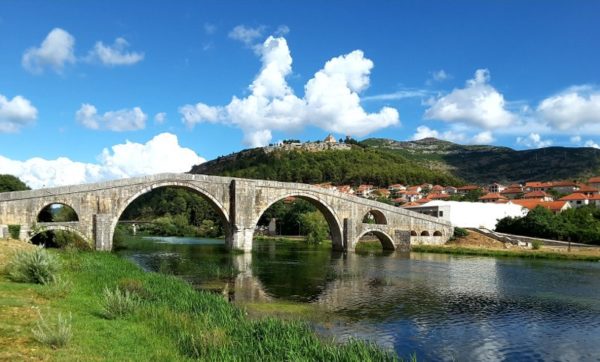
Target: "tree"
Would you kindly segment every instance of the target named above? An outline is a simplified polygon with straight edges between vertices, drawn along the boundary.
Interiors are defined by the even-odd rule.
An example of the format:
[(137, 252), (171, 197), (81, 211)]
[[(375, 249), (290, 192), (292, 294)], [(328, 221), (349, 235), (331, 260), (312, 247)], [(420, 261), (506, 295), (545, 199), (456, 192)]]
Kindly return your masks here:
[(22, 191), (31, 189), (28, 186), (18, 178), (12, 175), (4, 174), (0, 174), (0, 192)]
[(315, 244), (319, 244), (328, 238), (328, 227), (327, 223), (325, 219), (321, 213), (317, 211), (312, 212), (305, 213), (300, 216), (300, 223), (302, 231), (306, 236), (305, 239), (308, 243)]

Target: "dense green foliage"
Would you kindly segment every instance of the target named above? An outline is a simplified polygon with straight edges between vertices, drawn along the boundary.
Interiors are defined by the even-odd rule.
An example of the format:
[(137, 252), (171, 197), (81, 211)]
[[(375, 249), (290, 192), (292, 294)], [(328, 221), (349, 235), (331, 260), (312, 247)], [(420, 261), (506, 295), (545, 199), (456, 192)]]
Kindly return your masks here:
[(353, 146), (352, 150), (329, 150), (317, 152), (279, 150), (267, 153), (260, 149), (249, 150), (194, 166), (191, 173), (241, 177), (248, 178), (274, 180), (289, 182), (313, 183), (331, 182), (335, 184), (350, 184), (355, 185), (367, 183), (379, 186), (385, 186), (396, 183), (415, 184), (426, 182), (437, 184), (451, 184), (458, 185), (463, 184), (460, 180), (445, 172), (433, 171), (403, 157), (389, 152), (375, 149)]
[[(194, 358), (208, 361), (381, 361), (398, 360), (394, 354), (383, 351), (375, 345), (352, 340), (342, 345), (319, 338), (308, 326), (300, 322), (289, 322), (271, 318), (256, 320), (248, 318), (245, 312), (227, 301), (220, 295), (196, 290), (189, 284), (175, 277), (145, 272), (131, 263), (109, 253), (60, 253), (65, 268), (63, 277), (72, 280), (73, 287), (69, 294), (59, 300), (50, 300), (43, 306), (53, 314), (72, 315), (71, 330), (74, 337), (67, 348), (57, 349), (35, 344), (29, 353), (38, 354), (46, 359), (65, 361), (92, 360), (186, 361)], [(113, 291), (124, 281), (136, 287), (139, 303), (128, 318), (106, 319), (102, 313), (105, 287)], [(22, 328), (23, 340), (27, 339), (28, 328)], [(98, 343), (100, 336), (109, 336), (101, 339), (102, 343)]]
[(270, 206), (263, 214), (259, 220), (258, 225), (263, 226), (267, 226), (272, 218), (277, 219), (277, 233), (281, 235), (297, 235), (302, 234), (302, 230), (300, 218), (304, 214), (314, 212), (318, 209), (309, 202), (298, 198), (296, 198), (293, 202), (279, 201)]
[(453, 232), (453, 236), (454, 238), (458, 238), (465, 237), (469, 235), (469, 231), (467, 229), (459, 227), (455, 227)]
[(4, 174), (0, 174), (0, 192), (21, 191), (31, 189), (27, 185), (18, 178), (12, 175)]
[(300, 215), (299, 219), (301, 227), (302, 234), (306, 235), (306, 241), (311, 244), (319, 244), (328, 239), (329, 235), (329, 228), (325, 219), (322, 214), (318, 211), (314, 211), (312, 212), (308, 212)]
[(472, 190), (462, 195), (457, 194), (453, 195), (448, 199), (451, 201), (455, 201), (474, 202), (478, 202), (480, 197), (481, 197), (486, 194), (485, 193), (484, 191), (480, 189), (475, 189), (477, 190)]
[(201, 195), (183, 188), (166, 187), (159, 188), (141, 196), (129, 205), (123, 213), (120, 220), (149, 222), (148, 224), (139, 224), (139, 232), (154, 235), (185, 236), (216, 237), (224, 235), (223, 226), (219, 212), (214, 206)]
[(600, 150), (592, 148), (551, 147), (519, 151), (504, 147), (481, 145), (462, 145), (430, 138), (420, 140), (404, 142), (385, 139), (368, 139), (362, 142), (370, 147), (395, 154), (434, 170), (446, 171), (471, 183), (509, 182), (556, 180), (577, 178), (583, 180), (600, 174)]
[(519, 235), (577, 242), (596, 244), (600, 244), (600, 209), (593, 206), (589, 206), (565, 210), (557, 215), (545, 208), (538, 206), (523, 217), (507, 217), (499, 220), (496, 226), (496, 231), (501, 232)]
[(21, 226), (17, 224), (10, 224), (12, 225), (8, 225), (8, 230), (10, 235), (12, 239), (19, 239), (20, 234)]

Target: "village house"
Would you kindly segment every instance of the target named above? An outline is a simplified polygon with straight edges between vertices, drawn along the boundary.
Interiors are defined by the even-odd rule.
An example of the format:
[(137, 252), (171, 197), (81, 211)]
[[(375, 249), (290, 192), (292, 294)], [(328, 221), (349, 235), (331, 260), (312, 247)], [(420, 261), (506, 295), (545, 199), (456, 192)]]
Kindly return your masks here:
[(351, 195), (355, 193), (354, 189), (349, 185), (342, 185), (337, 187), (337, 190), (343, 193), (350, 194), (352, 194)]
[(355, 195), (361, 197), (367, 198), (371, 193), (373, 191), (373, 187), (372, 185), (362, 184), (357, 188)]
[(490, 193), (501, 193), (507, 187), (498, 183), (493, 183), (487, 186), (487, 191)]
[(507, 202), (507, 198), (503, 196), (498, 193), (489, 193), (479, 198), (479, 202), (480, 201), (484, 203), (496, 203), (500, 201), (501, 202), (506, 200)]
[(456, 194), (457, 190), (457, 188), (452, 186), (447, 186), (444, 188), (445, 192), (446, 193), (452, 195)]
[(600, 189), (600, 177), (593, 177), (588, 180), (588, 185), (595, 188)]
[(549, 190), (552, 188), (553, 184), (552, 182), (542, 182), (534, 181), (532, 182), (527, 182), (525, 185), (524, 190), (525, 192), (538, 191), (544, 191), (544, 192)]
[(407, 198), (408, 202), (415, 202), (420, 199), (422, 198), (422, 196), (420, 192), (414, 191), (405, 191), (403, 195), (406, 200)]
[(563, 194), (569, 194), (575, 192), (579, 190), (579, 185), (574, 182), (570, 181), (559, 181), (557, 182), (553, 182), (551, 187), (550, 188), (550, 189), (560, 193)]
[(578, 184), (579, 188), (576, 192), (581, 193), (589, 197), (599, 194), (600, 192), (598, 189), (587, 185), (579, 185)]
[(570, 205), (572, 208), (576, 208), (584, 206), (589, 204), (589, 200), (587, 196), (583, 194), (579, 193), (575, 193), (568, 195), (559, 199), (559, 201), (567, 201)]
[(532, 199), (542, 201), (553, 201), (553, 197), (547, 194), (546, 192), (542, 191), (530, 191), (532, 192), (525, 193), (522, 197), (522, 199)]
[(511, 187), (507, 188), (499, 193), (503, 196), (509, 199), (515, 199), (520, 198), (523, 194), (523, 189), (520, 187)]

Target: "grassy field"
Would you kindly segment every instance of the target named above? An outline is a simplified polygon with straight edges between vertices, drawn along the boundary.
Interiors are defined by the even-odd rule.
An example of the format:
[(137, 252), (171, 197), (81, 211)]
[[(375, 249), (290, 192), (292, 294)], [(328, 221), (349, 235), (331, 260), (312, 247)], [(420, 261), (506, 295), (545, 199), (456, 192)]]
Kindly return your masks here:
[(600, 253), (596, 250), (575, 250), (571, 252), (564, 250), (559, 250), (542, 247), (540, 250), (519, 249), (500, 249), (485, 247), (464, 246), (456, 245), (441, 245), (437, 246), (429, 245), (415, 245), (411, 247), (413, 252), (441, 253), (448, 254), (470, 255), (479, 256), (508, 257), (516, 257), (540, 259), (572, 260), (589, 261), (595, 262), (600, 261)]
[[(145, 272), (129, 262), (111, 253), (51, 251), (59, 256), (62, 266), (60, 277), (70, 287), (55, 291), (52, 286), (12, 282), (4, 273), (0, 277), (0, 360), (46, 360), (69, 361), (88, 360), (149, 361), (181, 361), (190, 360), (225, 361), (313, 361), (374, 361), (397, 360), (396, 355), (384, 351), (372, 344), (355, 341), (343, 344), (321, 339), (305, 323), (272, 318), (250, 319), (244, 310), (230, 304), (217, 294), (196, 291), (190, 285), (175, 277)], [(52, 322), (59, 313), (72, 318), (72, 339), (66, 347), (54, 349), (35, 340), (32, 331), (40, 314)], [(122, 318), (106, 319), (103, 291), (107, 287), (114, 290), (117, 286), (131, 292), (138, 304), (132, 314)], [(0, 240), (0, 260), (8, 260), (9, 247)]]

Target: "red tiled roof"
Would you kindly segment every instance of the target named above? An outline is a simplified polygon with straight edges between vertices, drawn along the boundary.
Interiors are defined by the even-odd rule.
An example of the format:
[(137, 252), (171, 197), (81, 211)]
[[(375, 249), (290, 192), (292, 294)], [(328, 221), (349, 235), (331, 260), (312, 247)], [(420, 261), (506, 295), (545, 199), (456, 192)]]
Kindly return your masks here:
[(405, 198), (396, 198), (391, 200), (395, 203), (406, 203), (408, 200)]
[(508, 188), (500, 192), (502, 194), (518, 194), (523, 192), (523, 191), (520, 187), (518, 188)]
[(499, 199), (497, 200), (493, 203), (501, 204), (505, 204), (510, 202), (510, 200), (506, 199)]
[(600, 194), (594, 194), (590, 196), (589, 195), (588, 200), (593, 201), (600, 201)]
[(553, 187), (575, 187), (579, 186), (574, 182), (570, 181), (559, 181), (551, 183)]
[(446, 194), (437, 193), (433, 193), (428, 195), (428, 198), (432, 200), (441, 199), (447, 199), (451, 197), (450, 195)]
[(406, 195), (420, 195), (420, 193), (416, 191), (407, 191), (402, 194)]
[(465, 185), (467, 186), (462, 186), (457, 188), (457, 190), (466, 191), (479, 189), (481, 187), (474, 185)]
[(596, 176), (598, 177), (593, 177), (588, 180), (588, 183), (600, 183), (600, 176)]
[(406, 189), (409, 191), (416, 191), (421, 187), (419, 186), (411, 186)]
[(479, 198), (479, 200), (494, 200), (501, 199), (505, 199), (507, 198), (497, 193), (489, 193)]
[(571, 194), (566, 196), (559, 199), (559, 201), (571, 201), (582, 200), (586, 200), (589, 198), (585, 195), (580, 193), (573, 193)]
[(407, 208), (421, 206), (421, 205), (415, 202), (411, 202), (407, 203), (401, 206)]
[(546, 192), (542, 191), (531, 191), (533, 192), (529, 192), (523, 195), (523, 198), (527, 199), (528, 198), (541, 198), (548, 197), (548, 195)]
[(417, 200), (416, 203), (421, 204), (425, 204), (431, 201), (431, 200), (427, 198), (424, 198)]
[(440, 191), (444, 190), (444, 187), (443, 187), (439, 185), (434, 185), (436, 186), (433, 186), (431, 190), (434, 191)]
[(525, 199), (518, 200), (512, 200), (511, 203), (516, 204), (528, 209), (531, 210), (538, 206), (541, 206), (555, 212), (559, 211), (563, 208), (567, 201), (550, 201), (548, 202), (539, 200)]
[(587, 185), (578, 185), (579, 187), (578, 193), (596, 193), (600, 192), (598, 189)]

